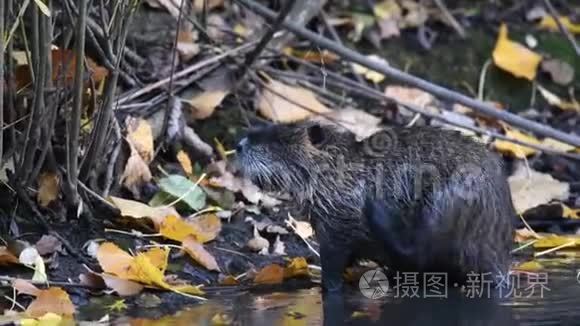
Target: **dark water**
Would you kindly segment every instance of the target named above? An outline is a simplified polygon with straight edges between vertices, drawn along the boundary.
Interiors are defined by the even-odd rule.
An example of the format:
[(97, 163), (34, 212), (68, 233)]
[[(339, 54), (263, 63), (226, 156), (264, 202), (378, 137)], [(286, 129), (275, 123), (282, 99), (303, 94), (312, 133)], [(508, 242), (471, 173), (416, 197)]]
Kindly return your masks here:
[[(467, 286), (462, 291), (450, 284), (446, 291), (435, 293), (427, 287), (415, 288), (415, 284), (422, 284), (423, 280), (413, 281), (411, 276), (406, 282), (400, 281), (398, 291), (391, 285), (385, 296), (378, 299), (366, 298), (357, 285), (351, 285), (342, 296), (322, 296), (318, 288), (263, 294), (245, 292), (211, 299), (207, 302), (186, 308), (174, 315), (154, 319), (138, 318), (119, 318), (116, 324), (147, 325), (254, 325), (461, 325), (580, 325), (580, 283), (577, 278), (580, 267), (579, 263), (571, 263), (559, 260), (544, 260), (545, 269), (531, 274), (524, 273), (513, 276), (511, 286), (500, 293), (492, 287), (488, 290), (482, 284)], [(380, 289), (379, 283), (371, 282), (371, 288)]]

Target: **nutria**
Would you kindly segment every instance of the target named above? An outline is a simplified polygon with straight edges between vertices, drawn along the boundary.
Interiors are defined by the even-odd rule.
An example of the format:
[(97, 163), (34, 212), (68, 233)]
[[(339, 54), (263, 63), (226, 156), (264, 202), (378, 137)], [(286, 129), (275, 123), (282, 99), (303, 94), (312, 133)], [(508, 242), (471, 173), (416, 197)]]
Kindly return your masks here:
[(342, 289), (342, 274), (346, 266), (355, 258), (369, 258), (385, 264), (391, 271), (446, 272), (451, 282), (464, 280), (469, 273), (489, 273), (487, 279), (506, 274), (509, 268), (515, 211), (500, 159), (483, 145), (458, 132), (431, 127), (387, 127), (363, 141), (358, 141), (354, 135), (337, 125), (312, 122), (301, 122), (292, 124), (267, 126), (249, 132), (237, 145), (237, 161), (241, 172), (263, 188), (286, 191), (293, 195), (311, 218), (320, 246), (323, 288), (329, 292)]

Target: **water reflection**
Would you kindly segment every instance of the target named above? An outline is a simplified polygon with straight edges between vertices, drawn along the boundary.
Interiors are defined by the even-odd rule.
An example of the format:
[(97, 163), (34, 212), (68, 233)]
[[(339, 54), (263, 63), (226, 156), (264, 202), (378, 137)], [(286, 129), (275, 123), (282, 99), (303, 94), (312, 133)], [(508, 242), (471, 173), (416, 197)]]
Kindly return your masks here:
[(115, 325), (363, 325), (491, 325), (495, 326), (508, 325), (578, 325), (580, 318), (580, 285), (576, 279), (577, 269), (573, 267), (558, 265), (549, 268), (547, 272), (549, 277), (546, 289), (543, 294), (538, 291), (523, 295), (512, 295), (508, 298), (499, 299), (479, 298), (467, 298), (465, 291), (450, 288), (446, 298), (395, 298), (392, 290), (384, 297), (379, 300), (365, 298), (357, 287), (351, 287), (341, 295), (322, 295), (318, 288), (277, 293), (260, 294), (252, 293), (239, 293), (224, 297), (215, 298), (206, 303), (190, 307), (176, 314), (156, 319), (137, 319), (125, 317), (116, 320)]

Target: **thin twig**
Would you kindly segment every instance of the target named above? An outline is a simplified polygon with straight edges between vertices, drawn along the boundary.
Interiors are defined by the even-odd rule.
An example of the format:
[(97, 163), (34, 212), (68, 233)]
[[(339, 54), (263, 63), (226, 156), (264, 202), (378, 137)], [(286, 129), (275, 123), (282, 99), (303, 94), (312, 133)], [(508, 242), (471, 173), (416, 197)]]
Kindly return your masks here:
[(67, 167), (67, 179), (73, 198), (73, 202), (76, 204), (78, 200), (78, 163), (79, 141), (80, 127), (82, 111), (82, 98), (84, 87), (84, 68), (85, 46), (86, 25), (88, 0), (79, 0), (78, 11), (78, 17), (76, 24), (75, 57), (74, 91), (73, 98), (73, 103), (70, 122), (68, 130)]
[(275, 33), (279, 30), (284, 20), (293, 7), (294, 0), (286, 0), (284, 4), (271, 26), (269, 26), (268, 30), (262, 37), (259, 42), (253, 50), (246, 55), (244, 62), (240, 67), (236, 75), (238, 79), (238, 85), (242, 82), (247, 71), (252, 65), (266, 47), (273, 37)]
[(552, 4), (550, 0), (544, 0), (544, 3), (553, 19), (554, 19), (561, 33), (563, 33), (570, 43), (574, 49), (578, 57), (579, 55), (580, 57), (580, 48), (574, 37), (571, 33), (563, 24), (560, 19), (559, 14), (555, 8)]
[[(499, 110), (490, 105), (422, 79), (399, 70), (384, 63), (373, 60), (357, 52), (336, 43), (322, 36), (308, 30), (289, 21), (282, 22), (287, 29), (321, 47), (331, 51), (345, 59), (354, 62), (381, 73), (397, 81), (408, 84), (433, 94), (436, 96), (453, 102), (462, 104), (484, 115), (504, 121), (518, 128), (534, 132), (542, 136), (554, 138), (560, 141), (577, 147), (580, 146), (580, 136), (568, 134), (537, 122), (526, 119), (505, 110)], [(252, 0), (237, 0), (235, 1), (249, 8), (259, 15), (264, 17), (269, 20), (274, 20), (276, 16), (274, 12)]]
[[(250, 42), (240, 46), (226, 51), (220, 54), (201, 61), (193, 65), (186, 68), (179, 72), (174, 74), (174, 78), (179, 78), (185, 76), (198, 70), (204, 67), (220, 61), (225, 58), (232, 55), (236, 54), (249, 48), (257, 42)], [(171, 80), (167, 77), (154, 83), (147, 85), (143, 88), (135, 92), (120, 98), (116, 104), (122, 104), (139, 97), (165, 85)]]
[[(5, 84), (4, 71), (4, 50), (6, 47), (4, 40), (5, 14), (5, 9), (6, 1), (0, 1), (0, 48), (2, 51), (0, 54), (0, 128), (3, 128), (4, 124), (4, 88)], [(3, 136), (4, 132), (0, 131), (0, 166), (3, 166)]]
[(454, 17), (449, 11), (445, 4), (442, 0), (434, 0), (435, 3), (444, 16), (446, 20), (450, 23), (453, 28), (462, 39), (466, 39), (466, 33), (462, 26), (461, 25)]

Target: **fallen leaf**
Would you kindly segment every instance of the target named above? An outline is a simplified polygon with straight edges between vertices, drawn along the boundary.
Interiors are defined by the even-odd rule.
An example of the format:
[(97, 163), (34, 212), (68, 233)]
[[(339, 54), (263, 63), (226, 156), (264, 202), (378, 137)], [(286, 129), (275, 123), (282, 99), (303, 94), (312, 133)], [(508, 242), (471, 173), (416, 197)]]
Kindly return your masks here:
[(140, 155), (133, 145), (130, 144), (131, 150), (131, 154), (126, 163), (125, 168), (121, 177), (121, 181), (125, 187), (131, 191), (135, 195), (140, 193), (140, 189), (142, 185), (151, 181), (152, 175), (148, 165)]
[(30, 316), (36, 318), (40, 317), (48, 313), (52, 313), (63, 316), (71, 316), (75, 313), (75, 308), (68, 295), (65, 291), (58, 287), (52, 287), (45, 290), (41, 290), (34, 301), (33, 300), (27, 308), (26, 313)]
[(34, 296), (38, 296), (42, 290), (38, 288), (33, 284), (30, 281), (22, 279), (14, 279), (11, 284), (14, 289), (18, 291), (19, 294), (26, 294)]
[(303, 120), (311, 115), (329, 112), (330, 109), (318, 101), (314, 93), (309, 90), (296, 86), (291, 86), (270, 78), (268, 80), (258, 96), (257, 103), (258, 110), (263, 116), (272, 121), (286, 123)]
[(14, 264), (18, 264), (20, 263), (18, 258), (4, 246), (0, 246), (0, 266), (6, 266)]
[(558, 59), (550, 59), (542, 61), (541, 65), (541, 69), (549, 74), (554, 82), (560, 85), (566, 86), (571, 83), (574, 79), (575, 72), (573, 66), (566, 62)]
[(534, 80), (536, 75), (538, 66), (542, 59), (540, 55), (530, 50), (524, 46), (508, 39), (508, 30), (506, 25), (502, 23), (499, 33), (495, 48), (492, 55), (495, 65), (517, 77), (525, 78), (529, 80)]
[(176, 49), (180, 56), (181, 60), (186, 62), (192, 59), (196, 55), (200, 52), (200, 47), (198, 43), (198, 32), (190, 28), (181, 28), (178, 33), (178, 40), (177, 44)]
[(200, 210), (206, 206), (206, 195), (202, 188), (183, 176), (179, 175), (170, 175), (159, 180), (158, 184), (162, 191), (176, 198), (180, 198), (180, 202), (183, 202), (191, 208), (195, 210)]
[[(66, 85), (72, 85), (74, 78), (76, 67), (76, 56), (73, 50), (56, 48), (51, 50), (52, 76), (52, 80), (59, 83), (63, 79)], [(92, 77), (96, 84), (100, 83), (104, 78), (108, 76), (108, 69), (97, 65), (92, 59), (85, 57), (89, 74)], [(32, 82), (30, 78), (30, 67), (26, 64), (17, 66), (15, 74), (17, 87), (19, 90)]]
[(166, 217), (171, 215), (175, 216), (179, 216), (175, 208), (171, 207), (152, 207), (143, 203), (137, 201), (129, 200), (117, 197), (112, 196), (108, 197), (110, 202), (121, 211), (122, 216), (130, 217), (138, 219), (141, 218), (149, 218), (153, 221), (157, 228), (159, 227)]
[(573, 146), (554, 139), (552, 138), (546, 138), (541, 141), (542, 146), (553, 149), (554, 150), (565, 152), (569, 152), (577, 150), (578, 148)]
[(527, 228), (520, 228), (515, 231), (515, 235), (514, 240), (517, 243), (523, 243), (531, 240), (535, 240), (539, 238), (538, 234), (532, 230)]
[(32, 247), (28, 247), (20, 252), (19, 259), (20, 263), (28, 266), (34, 268), (34, 274), (32, 278), (33, 281), (43, 282), (47, 281), (46, 269), (43, 258), (39, 254), (36, 248)]
[(140, 253), (135, 258), (135, 262), (136, 270), (140, 276), (140, 282), (157, 286), (161, 288), (173, 291), (180, 293), (184, 293), (196, 295), (204, 294), (204, 292), (198, 287), (188, 285), (176, 286), (172, 286), (165, 281), (164, 278), (163, 271), (153, 264), (147, 255)]
[(228, 275), (220, 279), (219, 284), (225, 286), (235, 286), (239, 285), (239, 281), (233, 276), (232, 275)]
[(266, 254), (268, 253), (268, 249), (270, 245), (269, 241), (261, 236), (258, 231), (256, 227), (254, 227), (254, 237), (248, 241), (247, 245), (250, 249), (254, 251), (258, 251), (262, 254)]
[(211, 325), (214, 326), (227, 326), (232, 324), (233, 320), (228, 314), (224, 313), (216, 313), (211, 319)]
[(41, 256), (54, 253), (60, 249), (62, 245), (61, 241), (57, 238), (51, 235), (43, 235), (37, 242), (34, 247), (38, 250), (37, 251)]
[(52, 202), (57, 199), (60, 191), (60, 179), (58, 174), (51, 172), (44, 172), (38, 176), (38, 180), (39, 190), (38, 188), (37, 199), (38, 203), (43, 207), (47, 207)]
[[(543, 17), (538, 26), (543, 29), (554, 31), (559, 31), (558, 26), (554, 18), (550, 14)], [(568, 31), (575, 34), (580, 34), (580, 25), (572, 22), (569, 17), (559, 17), (560, 22), (565, 26)]]
[(194, 237), (190, 235), (185, 238), (182, 243), (182, 246), (186, 253), (195, 261), (209, 270), (218, 271), (221, 271), (213, 255), (206, 250)]
[(573, 101), (569, 102), (563, 100), (553, 93), (549, 91), (540, 85), (536, 83), (536, 87), (544, 99), (551, 105), (559, 108), (562, 110), (570, 110), (580, 112), (580, 105), (577, 101)]
[(193, 174), (193, 166), (188, 154), (185, 151), (181, 150), (177, 153), (177, 159), (185, 173), (189, 176)]
[(224, 0), (193, 0), (193, 9), (197, 12), (202, 12), (205, 2), (206, 9), (207, 11), (224, 6)]
[(301, 50), (290, 47), (286, 47), (281, 51), (288, 56), (292, 56), (307, 61), (315, 63), (326, 64), (332, 63), (338, 60), (339, 56), (334, 53), (327, 50), (310, 50), (312, 49), (305, 50)]
[(75, 321), (71, 320), (70, 321), (71, 317), (67, 318), (63, 318), (63, 317), (57, 314), (49, 312), (35, 319), (27, 318), (20, 320), (20, 325), (25, 326), (54, 326), (69, 325), (73, 325)]
[(187, 221), (175, 216), (168, 216), (161, 224), (159, 231), (166, 238), (182, 242), (189, 236), (194, 236), (197, 241), (204, 243), (213, 240), (221, 230), (221, 222), (215, 214), (206, 214), (199, 217), (192, 221)]
[(104, 272), (109, 273), (124, 279), (130, 279), (137, 280), (138, 278), (135, 271), (132, 266), (134, 259), (130, 254), (124, 251), (114, 244), (110, 242), (101, 244), (97, 253), (97, 260)]
[(266, 284), (270, 285), (277, 284), (282, 284), (284, 277), (284, 268), (279, 265), (275, 264), (271, 264), (264, 267), (255, 275), (254, 280), (254, 284), (262, 284), (262, 285)]
[(311, 224), (309, 222), (305, 221), (298, 221), (295, 219), (289, 214), (288, 215), (288, 219), (284, 220), (286, 224), (292, 226), (292, 228), (297, 235), (304, 239), (308, 239), (314, 235), (314, 231)]
[(323, 124), (337, 124), (356, 135), (357, 142), (369, 137), (382, 129), (380, 125), (381, 123), (381, 119), (364, 111), (351, 108), (345, 108), (347, 109), (334, 110), (326, 114), (312, 117), (311, 120)]
[(580, 219), (580, 208), (571, 208), (566, 205), (562, 204), (561, 204), (563, 212), (562, 211), (562, 216), (565, 218), (576, 219)]
[[(439, 111), (434, 104), (437, 102), (431, 94), (419, 89), (406, 87), (402, 86), (392, 85), (386, 87), (384, 93), (386, 97), (391, 98), (398, 103), (410, 105), (427, 112), (437, 114)], [(413, 116), (415, 113), (405, 108), (401, 108), (400, 113), (405, 116)]]
[[(499, 152), (523, 159), (529, 156), (538, 152), (536, 149), (513, 143), (509, 141), (500, 139), (496, 139), (493, 143), (493, 145)], [(541, 143), (538, 139), (530, 135), (524, 133), (518, 130), (511, 128), (505, 128), (505, 135), (510, 138), (531, 144), (540, 145)]]
[(309, 276), (308, 268), (308, 264), (305, 258), (303, 257), (294, 257), (290, 262), (286, 268), (284, 273), (286, 278)]
[(565, 245), (569, 243), (571, 247), (580, 245), (580, 236), (574, 235), (568, 235), (564, 236), (552, 234), (543, 237), (534, 242), (533, 246), (534, 248), (543, 249), (552, 248)]
[(104, 274), (99, 275), (103, 280), (107, 287), (110, 288), (116, 292), (121, 296), (132, 296), (138, 294), (142, 291), (144, 287), (143, 285), (133, 281), (125, 279), (112, 275)]
[(570, 187), (568, 183), (558, 181), (548, 174), (541, 173), (531, 169), (527, 169), (524, 164), (520, 164), (514, 174), (508, 178), (508, 181), (512, 196), (512, 200), (517, 213), (522, 213), (529, 209), (549, 202), (552, 200), (566, 200), (569, 196), (569, 191)]
[(537, 261), (529, 261), (518, 264), (514, 269), (516, 269), (514, 270), (533, 272), (539, 271), (544, 269), (545, 267)]
[(406, 28), (417, 27), (421, 26), (425, 24), (428, 18), (428, 12), (426, 7), (422, 3), (408, 0), (402, 0), (401, 5), (406, 13), (403, 18), (399, 25), (402, 28)]
[(384, 0), (386, 1), (377, 2), (373, 7), (373, 12), (377, 19), (377, 23), (379, 27), (381, 39), (387, 39), (394, 36), (399, 36), (400, 34), (399, 24), (402, 18), (402, 10), (398, 3), (394, 0)]
[[(383, 74), (356, 63), (352, 63), (353, 70), (355, 73), (365, 77), (366, 79), (371, 81), (377, 84), (383, 81), (386, 78)], [(384, 59), (376, 55), (368, 55), (366, 58), (379, 63), (383, 63), (388, 65), (388, 62)]]
[(222, 90), (214, 90), (212, 91), (207, 91), (200, 94), (190, 100), (189, 103), (192, 109), (191, 113), (191, 117), (197, 120), (201, 120), (209, 118), (213, 113), (215, 111), (216, 107), (220, 105), (224, 98), (228, 95), (228, 91)]
[(128, 132), (127, 134), (127, 138), (130, 144), (132, 144), (139, 154), (147, 164), (151, 162), (153, 158), (154, 154), (154, 142), (152, 128), (148, 121), (140, 118), (128, 117), (126, 121), (127, 128)]

